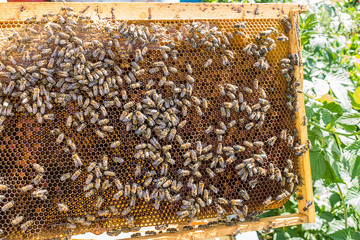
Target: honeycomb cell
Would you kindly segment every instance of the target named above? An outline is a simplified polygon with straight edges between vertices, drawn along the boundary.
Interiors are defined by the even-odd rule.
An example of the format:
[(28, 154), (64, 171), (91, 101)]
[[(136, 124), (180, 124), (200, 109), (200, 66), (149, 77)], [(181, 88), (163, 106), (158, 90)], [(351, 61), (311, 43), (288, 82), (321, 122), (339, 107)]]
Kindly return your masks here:
[[(277, 208), (283, 205), (294, 191), (298, 182), (297, 154), (305, 149), (298, 144), (293, 119), (296, 97), (294, 89), (285, 76), (280, 61), (289, 57), (289, 41), (279, 42), (278, 36), (287, 36), (286, 29), (280, 19), (247, 20), (242, 34), (235, 34), (237, 20), (181, 21), (112, 21), (97, 22), (79, 18), (65, 13), (48, 18), (49, 22), (33, 19), (29, 21), (0, 21), (1, 27), (8, 38), (0, 45), (0, 124), (3, 128), (0, 139), (1, 176), (0, 184), (11, 187), (0, 192), (4, 199), (0, 202), (2, 207), (13, 201), (15, 205), (0, 213), (1, 228), (6, 239), (46, 239), (63, 237), (69, 234), (112, 230), (135, 231), (138, 227), (155, 226), (158, 231), (168, 224), (184, 222), (192, 218), (202, 219), (219, 218), (233, 214), (249, 220), (264, 210)], [(17, 216), (25, 217), (19, 224), (11, 224)], [(251, 55), (244, 49), (255, 42)], [(286, 140), (279, 137), (284, 128), (287, 132)], [(260, 32), (268, 31), (274, 28), (268, 36), (260, 36)], [(267, 53), (273, 40), (277, 45)], [(254, 88), (254, 79), (258, 79), (258, 88)], [(267, 204), (263, 203), (270, 195), (272, 200)], [(291, 73), (291, 63), (286, 69)], [(261, 61), (261, 67), (253, 67)]]

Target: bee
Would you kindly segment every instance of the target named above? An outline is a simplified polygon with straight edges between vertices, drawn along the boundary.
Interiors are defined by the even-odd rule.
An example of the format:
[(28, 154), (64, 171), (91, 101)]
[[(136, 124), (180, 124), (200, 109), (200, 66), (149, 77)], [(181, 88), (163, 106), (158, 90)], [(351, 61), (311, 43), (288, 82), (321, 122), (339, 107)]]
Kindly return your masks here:
[(210, 66), (212, 64), (213, 60), (211, 58), (207, 60), (204, 65), (204, 68), (206, 68)]
[(26, 222), (21, 225), (20, 227), (24, 233), (31, 225), (32, 225), (34, 221), (32, 220), (30, 220)]
[(64, 133), (60, 133), (57, 138), (56, 141), (57, 144), (61, 144), (64, 139), (65, 135)]
[(122, 217), (123, 216), (126, 216), (127, 215), (131, 212), (132, 208), (130, 205), (129, 207), (128, 207), (121, 212)]
[(176, 228), (168, 228), (166, 231), (170, 233), (174, 233), (178, 231), (177, 230)]
[(258, 178), (254, 179), (250, 181), (249, 182), (250, 187), (253, 188), (257, 185), (255, 184), (258, 184), (259, 180), (257, 179)]
[(72, 151), (76, 151), (76, 146), (74, 142), (73, 142), (71, 138), (67, 138), (66, 140), (67, 144), (72, 150)]
[(88, 173), (89, 172), (93, 171), (94, 167), (95, 169), (96, 163), (97, 162), (92, 162), (92, 164), (91, 162), (87, 168)]
[(24, 218), (24, 216), (18, 216), (14, 218), (11, 222), (13, 225), (18, 225), (21, 221), (22, 223), (22, 221)]
[(61, 181), (67, 181), (65, 180), (70, 179), (71, 175), (70, 173), (64, 173), (66, 174), (62, 174), (60, 178)]
[(81, 174), (81, 170), (80, 169), (76, 171), (75, 171), (73, 175), (71, 176), (71, 180), (75, 181), (80, 175)]
[(240, 194), (244, 199), (244, 200), (248, 201), (250, 198), (246, 190), (242, 190), (241, 189)]
[(33, 196), (42, 199), (40, 200), (45, 200), (47, 199), (46, 194), (49, 192), (46, 190), (42, 189), (38, 189), (32, 192), (32, 194)]
[(259, 166), (258, 171), (260, 175), (265, 177), (267, 174), (267, 172), (264, 168), (260, 167)]
[(102, 177), (102, 174), (99, 166), (95, 166), (95, 173), (97, 177), (98, 178)]
[(86, 192), (84, 196), (87, 198), (92, 197), (90, 196), (94, 195), (95, 191), (94, 189), (89, 190), (91, 191)]
[(8, 210), (14, 206), (14, 201), (11, 201), (2, 206), (1, 210), (4, 212), (8, 211)]
[(93, 178), (93, 174), (88, 174), (87, 178), (85, 182), (86, 185), (88, 185), (92, 182)]
[(303, 211), (307, 211), (309, 207), (310, 208), (312, 206), (313, 202), (311, 200), (306, 203), (304, 209), (303, 207)]
[(104, 171), (104, 175), (106, 176), (115, 177), (116, 175), (116, 173), (112, 171)]
[[(105, 190), (107, 190), (110, 186), (111, 188), (111, 182), (110, 184), (109, 180), (104, 180), (106, 181), (103, 181), (102, 185), (102, 189)], [(108, 172), (107, 170), (106, 172)]]
[(37, 174), (33, 180), (32, 178), (32, 182), (35, 184), (33, 185), (39, 185), (39, 184), (41, 181), (43, 177), (43, 175), (42, 174), (38, 174), (38, 176)]
[(71, 115), (69, 115), (66, 121), (65, 126), (68, 128), (70, 128), (72, 123), (73, 119)]
[(188, 62), (186, 65), (186, 69), (189, 74), (192, 74), (193, 72), (193, 70), (190, 64)]
[(156, 235), (156, 232), (154, 231), (146, 231), (145, 234), (145, 236), (151, 236)]
[(123, 196), (124, 192), (123, 190), (119, 190), (118, 192), (113, 195), (113, 197), (116, 201), (117, 200), (122, 196)]
[(33, 168), (39, 173), (43, 173), (44, 172), (44, 168), (40, 165), (35, 163), (34, 165), (33, 163)]
[(266, 141), (269, 146), (274, 146), (275, 142), (277, 139), (277, 138), (278, 137), (274, 136), (270, 138)]
[(225, 214), (226, 212), (226, 210), (218, 204), (215, 205), (217, 212), (218, 216), (221, 216)]
[(209, 189), (215, 193), (216, 195), (219, 191), (219, 189), (215, 187), (215, 186), (211, 184), (209, 188)]
[(31, 190), (35, 187), (32, 185), (27, 185), (25, 186), (20, 189), (22, 192), (26, 192)]
[(311, 149), (312, 147), (311, 140), (309, 139), (306, 140), (307, 145), (307, 149)]
[(275, 170), (276, 179), (278, 182), (282, 181), (283, 177), (282, 178), (281, 171), (278, 169)]
[(247, 124), (246, 123), (245, 128), (246, 130), (250, 130), (254, 125), (254, 124), (255, 123), (251, 122)]
[(244, 22), (236, 23), (233, 27), (233, 28), (238, 29), (245, 29), (246, 27), (246, 23), (247, 23), (245, 20)]
[(222, 55), (222, 63), (225, 67), (226, 66), (230, 64), (230, 62), (226, 56), (227, 55)]
[(69, 208), (66, 204), (61, 203), (57, 204), (58, 206), (58, 210), (61, 212), (65, 212), (69, 211)]
[(277, 196), (275, 200), (277, 201), (282, 200), (289, 196), (291, 194), (285, 190), (284, 191), (284, 192)]
[(176, 74), (178, 71), (175, 67), (169, 67), (168, 70), (172, 73)]
[(293, 145), (293, 140), (294, 142), (293, 137), (294, 136), (290, 136), (290, 134), (287, 139), (287, 143), (288, 147), (292, 147)]
[(99, 210), (104, 202), (104, 200), (100, 195), (97, 199), (95, 206), (96, 209), (97, 207)]

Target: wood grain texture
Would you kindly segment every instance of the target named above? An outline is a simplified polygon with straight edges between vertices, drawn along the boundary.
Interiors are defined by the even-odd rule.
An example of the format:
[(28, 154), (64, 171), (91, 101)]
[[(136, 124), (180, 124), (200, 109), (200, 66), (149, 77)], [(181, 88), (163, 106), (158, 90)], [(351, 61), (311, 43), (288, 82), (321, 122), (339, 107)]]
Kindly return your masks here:
[[(272, 228), (276, 228), (295, 225), (306, 223), (308, 218), (307, 215), (301, 214), (288, 214), (290, 215), (285, 215), (273, 217), (263, 218), (258, 222), (243, 222), (231, 227), (223, 225), (218, 226), (214, 227), (204, 230), (198, 230), (198, 229), (182, 231), (175, 233), (161, 233), (154, 236), (143, 236), (137, 239), (172, 240), (182, 240), (187, 239), (198, 240), (202, 239), (213, 238), (223, 236), (230, 236), (245, 232), (256, 231), (266, 229), (270, 227)], [(84, 240), (79, 238), (73, 237), (72, 240)]]
[[(313, 201), (313, 195), (312, 182), (310, 162), (309, 152), (308, 151), (299, 157), (299, 164), (300, 176), (302, 176), (303, 186), (299, 187), (297, 192), (297, 196), (303, 196), (303, 199), (298, 199), (298, 206), (299, 212), (308, 215), (308, 222), (315, 222), (315, 214), (314, 203), (306, 212), (303, 209), (308, 201)], [(294, 75), (303, 87), (303, 70), (302, 65), (301, 44), (299, 22), (299, 15), (293, 11), (289, 16), (293, 26), (289, 33), (290, 49), (290, 53), (299, 55), (299, 62), (300, 66), (296, 66)], [(304, 123), (304, 119), (306, 116), (305, 111), (304, 94), (298, 94), (299, 110), (296, 114), (296, 128), (299, 133), (301, 144), (305, 144), (308, 138), (307, 131), (307, 127)]]
[[(73, 7), (76, 13), (81, 13), (88, 16), (95, 20), (107, 18), (121, 20), (159, 20), (214, 19), (253, 19), (278, 18), (284, 15), (288, 15), (290, 11), (297, 12), (306, 12), (306, 5), (296, 4), (234, 4), (198, 3), (67, 3), (67, 5)], [(3, 20), (23, 20), (34, 15), (41, 16), (43, 13), (51, 11), (57, 13), (65, 3), (14, 3), (0, 3), (0, 15)]]

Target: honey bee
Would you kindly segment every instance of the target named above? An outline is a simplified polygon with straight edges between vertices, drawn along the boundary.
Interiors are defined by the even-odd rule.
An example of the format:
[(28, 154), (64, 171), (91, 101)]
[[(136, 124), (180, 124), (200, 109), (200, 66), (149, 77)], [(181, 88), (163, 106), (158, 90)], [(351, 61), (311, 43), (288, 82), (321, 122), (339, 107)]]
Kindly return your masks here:
[(61, 142), (64, 140), (65, 134), (64, 133), (60, 133), (57, 138), (56, 141), (57, 144), (63, 143)]
[(278, 169), (275, 170), (276, 180), (279, 182), (283, 180), (282, 174), (281, 176), (281, 171)]
[(67, 138), (66, 140), (67, 144), (72, 150), (72, 151), (76, 151), (76, 146), (74, 142), (73, 142), (71, 138)]
[(311, 200), (306, 203), (304, 209), (303, 207), (303, 211), (307, 211), (312, 205), (313, 203)]
[(294, 142), (293, 137), (294, 136), (290, 136), (290, 134), (287, 139), (287, 143), (288, 147), (292, 147), (293, 145), (293, 140)]
[(275, 142), (277, 139), (277, 138), (278, 137), (274, 136), (270, 138), (266, 141), (269, 146), (274, 146)]
[(43, 179), (43, 175), (41, 174), (39, 174), (35, 176), (36, 177), (32, 179), (32, 181), (34, 184), (35, 185), (39, 185), (42, 179)]
[(24, 218), (24, 216), (17, 216), (10, 222), (14, 225), (18, 225), (21, 221), (22, 223), (22, 221)]
[(101, 138), (105, 138), (106, 136), (104, 133), (97, 129), (96, 128), (95, 133), (96, 135)]
[(20, 227), (24, 233), (31, 225), (32, 225), (34, 221), (32, 220), (30, 220), (26, 222), (21, 225)]
[(131, 212), (132, 208), (130, 205), (129, 207), (128, 207), (121, 212), (122, 217), (123, 216), (126, 216), (127, 215)]
[(75, 181), (80, 175), (81, 174), (81, 170), (80, 169), (76, 171), (75, 171), (73, 175), (71, 176), (71, 180)]
[(96, 208), (100, 209), (103, 203), (104, 203), (104, 200), (100, 195), (97, 199), (95, 206)]
[(94, 189), (89, 190), (91, 191), (86, 192), (84, 196), (87, 198), (92, 197), (90, 196), (94, 195), (95, 191)]
[(193, 70), (190, 64), (191, 63), (187, 63), (186, 65), (186, 69), (189, 74), (192, 74), (193, 72)]
[(123, 196), (124, 192), (123, 190), (119, 190), (118, 192), (113, 195), (113, 197), (116, 201), (117, 200), (122, 196)]
[(44, 168), (40, 165), (35, 163), (34, 162), (33, 167), (38, 173), (43, 173), (44, 172)]
[(248, 201), (250, 198), (246, 190), (242, 190), (241, 189), (240, 194), (244, 199), (244, 200)]
[(65, 212), (69, 211), (69, 208), (66, 204), (60, 203), (58, 205), (58, 210), (61, 212)]
[(277, 201), (282, 200), (289, 196), (291, 194), (285, 190), (284, 191), (284, 192), (277, 196), (275, 200)]
[(13, 202), (15, 201), (11, 201), (2, 206), (1, 210), (4, 212), (8, 211), (9, 209), (13, 207), (15, 203)]
[(215, 186), (211, 184), (209, 188), (209, 189), (215, 193), (216, 195), (219, 191), (219, 189), (215, 187)]
[(204, 68), (206, 68), (210, 66), (212, 64), (213, 60), (211, 58), (207, 60), (204, 65)]
[(111, 188), (111, 182), (110, 184), (109, 180), (104, 180), (106, 181), (103, 181), (102, 185), (102, 189), (105, 190), (107, 190), (110, 186)]
[(70, 173), (64, 173), (66, 174), (62, 174), (60, 178), (61, 181), (67, 181), (65, 180), (70, 179), (71, 175)]

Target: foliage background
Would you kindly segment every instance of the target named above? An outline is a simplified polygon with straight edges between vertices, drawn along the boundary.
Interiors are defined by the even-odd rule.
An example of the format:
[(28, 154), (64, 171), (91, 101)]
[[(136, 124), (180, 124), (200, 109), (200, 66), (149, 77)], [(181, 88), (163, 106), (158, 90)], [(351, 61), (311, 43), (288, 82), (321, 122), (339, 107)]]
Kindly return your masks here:
[[(253, 1), (239, 0), (239, 2), (249, 2), (264, 3), (275, 2), (280, 3), (291, 2), (308, 4), (309, 11), (301, 16), (301, 38), (303, 50), (304, 86), (306, 112), (308, 119), (308, 134), (313, 147), (310, 151), (311, 167), (314, 184), (314, 197), (316, 213), (316, 222), (312, 224), (305, 224), (292, 227), (275, 229), (269, 234), (257, 233), (263, 239), (285, 239), (298, 240), (309, 239), (351, 240), (360, 239), (360, 192), (359, 188), (360, 166), (360, 38), (359, 30), (360, 22), (360, 5), (358, 0), (332, 1), (321, 1), (317, 0), (299, 1), (284, 0), (280, 1), (262, 0)], [(297, 212), (296, 200), (292, 198), (285, 205), (283, 209), (272, 210), (262, 216), (270, 216)], [(230, 2), (225, 0), (216, 0), (220, 2)]]

